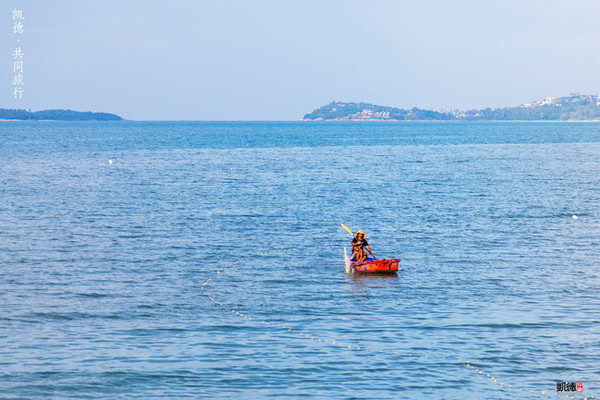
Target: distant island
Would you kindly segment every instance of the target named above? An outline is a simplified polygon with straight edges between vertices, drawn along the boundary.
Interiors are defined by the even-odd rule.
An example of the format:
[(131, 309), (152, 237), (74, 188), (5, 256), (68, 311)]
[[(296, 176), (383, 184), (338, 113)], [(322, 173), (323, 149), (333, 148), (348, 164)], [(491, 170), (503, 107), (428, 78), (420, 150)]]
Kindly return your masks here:
[(6, 109), (0, 108), (0, 119), (5, 120), (51, 120), (74, 121), (88, 121), (92, 120), (103, 121), (120, 121), (124, 119), (116, 114), (94, 112), (80, 112), (76, 111), (59, 109), (53, 110), (43, 110), (34, 112), (21, 109)]
[(405, 121), (409, 120), (418, 121), (434, 120), (447, 121), (552, 121), (579, 121), (600, 120), (600, 95), (581, 95), (576, 93), (566, 97), (548, 97), (542, 100), (537, 100), (514, 107), (461, 111), (436, 111), (416, 108), (408, 109), (403, 109), (364, 103), (332, 102), (327, 105), (323, 106), (304, 116), (303, 121), (318, 121), (322, 120), (335, 121)]

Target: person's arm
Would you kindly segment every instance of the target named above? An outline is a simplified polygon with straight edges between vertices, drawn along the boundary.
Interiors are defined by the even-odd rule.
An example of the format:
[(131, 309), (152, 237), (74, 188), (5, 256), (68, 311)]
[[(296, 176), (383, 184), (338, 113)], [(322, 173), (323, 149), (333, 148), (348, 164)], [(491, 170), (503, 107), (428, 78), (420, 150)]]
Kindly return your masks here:
[(374, 255), (371, 250), (370, 248), (371, 247), (367, 245), (366, 248), (370, 254), (374, 257)]

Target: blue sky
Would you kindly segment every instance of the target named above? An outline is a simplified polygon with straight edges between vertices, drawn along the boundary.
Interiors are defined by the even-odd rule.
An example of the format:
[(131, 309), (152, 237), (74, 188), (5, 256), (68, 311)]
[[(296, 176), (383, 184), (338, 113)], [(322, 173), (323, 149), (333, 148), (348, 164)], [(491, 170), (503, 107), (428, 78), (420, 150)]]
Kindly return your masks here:
[[(112, 112), (129, 119), (148, 120), (294, 120), (330, 101), (362, 101), (405, 108), (458, 109), (509, 106), (548, 96), (562, 96), (574, 92), (600, 94), (600, 1), (529, 0), (525, 1), (378, 1), (321, 1), (133, 0), (122, 1), (8, 0), (2, 6), (5, 35), (0, 36), (0, 46), (3, 50), (0, 107), (42, 109), (58, 108)], [(13, 52), (18, 43), (12, 29), (12, 9), (23, 9), (24, 31), (18, 44), (24, 51), (24, 96), (22, 100), (12, 98)]]

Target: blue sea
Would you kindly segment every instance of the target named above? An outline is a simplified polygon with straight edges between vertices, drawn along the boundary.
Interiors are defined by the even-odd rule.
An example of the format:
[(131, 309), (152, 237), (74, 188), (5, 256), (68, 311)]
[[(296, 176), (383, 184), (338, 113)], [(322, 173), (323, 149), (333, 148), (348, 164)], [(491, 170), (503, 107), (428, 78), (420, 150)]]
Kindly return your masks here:
[[(0, 399), (194, 399), (198, 398), (443, 399), (494, 399), (574, 397), (580, 399), (600, 396), (600, 123), (251, 122), (6, 122), (0, 124)], [(359, 276), (345, 273), (343, 255), (352, 238), (340, 225), (363, 230), (376, 257), (402, 259), (397, 276)], [(583, 392), (556, 392), (560, 383), (583, 383)]]

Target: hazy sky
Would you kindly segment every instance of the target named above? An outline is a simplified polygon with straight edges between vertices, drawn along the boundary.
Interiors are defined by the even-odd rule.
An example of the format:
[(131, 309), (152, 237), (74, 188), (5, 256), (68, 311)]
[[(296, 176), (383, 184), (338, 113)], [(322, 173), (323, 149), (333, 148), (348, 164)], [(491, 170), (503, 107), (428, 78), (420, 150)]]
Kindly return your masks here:
[[(4, 0), (1, 7), (5, 34), (0, 37), (2, 78), (0, 82), (0, 108), (30, 108), (34, 110), (56, 108), (112, 112), (131, 120), (294, 120), (330, 101), (362, 101), (405, 108), (461, 109), (517, 105), (540, 97), (569, 95), (572, 91), (600, 95), (600, 0), (397, 1), (219, 0), (104, 0), (100, 1), (64, 0)], [(19, 45), (24, 53), (24, 93), (22, 101), (12, 98), (13, 52)], [(23, 9), (24, 34), (13, 33), (12, 9)]]

